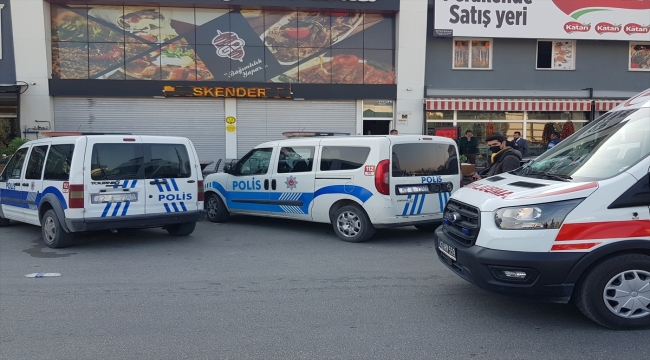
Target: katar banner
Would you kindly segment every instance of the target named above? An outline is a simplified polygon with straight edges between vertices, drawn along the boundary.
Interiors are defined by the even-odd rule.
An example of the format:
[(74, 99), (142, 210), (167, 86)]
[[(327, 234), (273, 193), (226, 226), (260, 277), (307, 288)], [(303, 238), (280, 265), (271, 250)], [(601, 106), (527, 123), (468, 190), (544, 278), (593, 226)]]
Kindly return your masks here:
[(650, 0), (435, 0), (434, 36), (442, 36), (512, 38), (614, 40), (650, 41)]

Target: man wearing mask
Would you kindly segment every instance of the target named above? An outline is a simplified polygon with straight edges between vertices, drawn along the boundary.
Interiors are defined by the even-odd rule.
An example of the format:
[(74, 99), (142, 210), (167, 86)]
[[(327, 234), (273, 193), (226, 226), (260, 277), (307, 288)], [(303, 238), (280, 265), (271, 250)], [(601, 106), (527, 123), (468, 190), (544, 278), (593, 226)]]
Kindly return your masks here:
[(520, 167), (520, 162), (522, 158), (521, 154), (519, 151), (507, 146), (507, 139), (504, 135), (498, 134), (494, 134), (486, 138), (487, 144), (492, 154), (490, 160), (490, 167), (485, 172), (484, 170), (482, 176), (476, 173), (472, 176), (472, 180), (479, 180), (483, 178), (511, 171)]
[(521, 138), (521, 133), (517, 131), (518, 132), (514, 132), (512, 144), (513, 149), (517, 150), (521, 153), (522, 157), (526, 157), (528, 152), (528, 143), (526, 139)]

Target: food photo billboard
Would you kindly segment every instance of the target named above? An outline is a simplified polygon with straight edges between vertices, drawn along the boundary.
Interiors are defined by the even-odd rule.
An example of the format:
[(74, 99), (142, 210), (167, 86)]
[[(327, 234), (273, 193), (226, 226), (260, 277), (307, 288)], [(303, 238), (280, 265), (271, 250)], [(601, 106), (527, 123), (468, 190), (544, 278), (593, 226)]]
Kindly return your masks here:
[(434, 36), (505, 38), (541, 38), (603, 40), (650, 41), (650, 0), (435, 0), (434, 17)]
[(394, 60), (395, 54), (395, 15), (374, 13), (358, 9), (332, 10), (325, 9), (251, 10), (236, 8), (218, 9), (147, 6), (124, 6), (52, 4), (51, 11), (52, 55), (52, 79), (80, 79), (243, 82), (261, 83), (348, 84), (395, 84)]

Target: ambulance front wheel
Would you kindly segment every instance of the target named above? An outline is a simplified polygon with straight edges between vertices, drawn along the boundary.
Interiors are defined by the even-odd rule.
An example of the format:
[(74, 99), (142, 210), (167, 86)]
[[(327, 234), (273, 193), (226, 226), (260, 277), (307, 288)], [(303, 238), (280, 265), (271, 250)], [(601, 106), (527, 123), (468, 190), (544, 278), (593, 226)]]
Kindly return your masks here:
[(340, 239), (349, 242), (362, 242), (368, 240), (375, 233), (375, 229), (364, 210), (358, 206), (352, 205), (348, 205), (342, 207), (336, 211), (332, 224), (335, 232)]
[(606, 327), (613, 329), (637, 329), (650, 327), (650, 256), (641, 254), (624, 254), (605, 260), (592, 269), (579, 284), (574, 295), (574, 301), (583, 314), (592, 320)]
[(42, 235), (45, 245), (51, 248), (61, 248), (69, 246), (73, 238), (73, 234), (65, 231), (62, 226), (54, 210), (50, 208), (44, 215), (41, 221)]
[(225, 205), (219, 195), (212, 193), (208, 193), (204, 196), (206, 197), (205, 202), (204, 202), (208, 220), (215, 223), (225, 222), (229, 217), (229, 213)]

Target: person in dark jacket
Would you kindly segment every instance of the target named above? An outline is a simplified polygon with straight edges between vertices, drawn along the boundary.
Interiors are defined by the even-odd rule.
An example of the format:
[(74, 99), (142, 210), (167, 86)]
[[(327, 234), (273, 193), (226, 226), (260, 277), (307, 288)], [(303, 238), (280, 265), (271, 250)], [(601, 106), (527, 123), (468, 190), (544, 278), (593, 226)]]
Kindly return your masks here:
[(492, 153), (490, 161), (490, 167), (480, 175), (476, 172), (472, 177), (473, 180), (479, 180), (483, 178), (511, 171), (520, 167), (520, 162), (522, 158), (521, 154), (519, 151), (507, 146), (507, 139), (504, 135), (498, 134), (494, 134), (486, 138), (487, 144)]
[(513, 136), (512, 147), (513, 149), (517, 150), (521, 153), (522, 157), (526, 157), (528, 152), (528, 141), (521, 137), (521, 133), (519, 131), (515, 131)]
[(559, 132), (553, 132), (550, 137), (551, 139), (548, 144), (547, 149), (548, 150), (549, 150), (558, 144), (561, 140), (561, 136)]
[(465, 136), (460, 139), (460, 155), (464, 155), (467, 157), (469, 164), (475, 164), (478, 143), (477, 139), (472, 136), (473, 135), (471, 130), (467, 130)]

